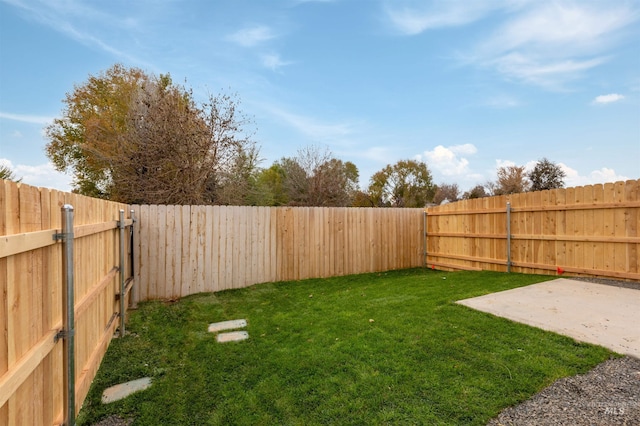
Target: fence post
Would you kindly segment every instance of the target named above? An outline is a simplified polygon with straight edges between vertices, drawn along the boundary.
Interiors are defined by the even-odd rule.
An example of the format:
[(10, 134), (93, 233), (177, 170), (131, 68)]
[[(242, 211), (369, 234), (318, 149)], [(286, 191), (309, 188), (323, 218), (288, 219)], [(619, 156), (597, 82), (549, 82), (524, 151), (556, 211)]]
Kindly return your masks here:
[(423, 267), (426, 268), (427, 266), (427, 229), (428, 219), (427, 221), (428, 212), (424, 210), (423, 215), (423, 263)]
[(125, 281), (124, 249), (125, 251), (124, 236), (125, 227), (124, 218), (124, 210), (120, 208), (119, 213), (118, 229), (119, 227), (119, 258), (120, 292), (120, 296), (119, 300), (120, 304), (120, 324), (119, 333), (120, 337), (123, 337), (125, 333)]
[[(133, 280), (135, 279), (135, 256), (134, 247), (135, 249), (134, 240), (134, 233), (136, 220), (135, 217), (135, 211), (130, 209), (130, 215), (132, 220), (132, 224), (130, 228), (130, 262), (131, 266), (130, 271), (131, 271), (131, 275), (130, 279)], [(135, 283), (132, 283), (130, 291), (130, 309), (137, 309), (137, 302), (135, 298)]]
[(62, 314), (63, 330), (58, 333), (58, 338), (63, 338), (63, 393), (64, 397), (63, 418), (66, 426), (75, 426), (75, 370), (74, 347), (74, 312), (75, 308), (74, 293), (74, 231), (73, 227), (74, 215), (74, 207), (66, 203), (62, 208), (62, 233), (57, 235), (56, 239), (62, 240), (63, 282), (62, 300), (63, 298)]
[(511, 271), (511, 205), (509, 201), (506, 204), (507, 238), (507, 272), (510, 273)]

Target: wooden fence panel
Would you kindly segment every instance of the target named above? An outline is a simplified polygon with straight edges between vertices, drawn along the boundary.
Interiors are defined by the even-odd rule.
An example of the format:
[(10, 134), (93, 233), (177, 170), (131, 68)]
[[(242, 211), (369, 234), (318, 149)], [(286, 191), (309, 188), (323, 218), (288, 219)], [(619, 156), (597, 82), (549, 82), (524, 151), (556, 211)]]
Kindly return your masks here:
[(52, 238), (61, 228), (61, 207), (66, 203), (74, 206), (74, 250), (75, 318), (76, 412), (81, 406), (117, 323), (113, 320), (118, 308), (114, 295), (119, 291), (119, 275), (117, 271), (119, 238), (116, 226), (120, 209), (126, 209), (125, 205), (0, 180), (0, 316), (0, 419), (0, 424), (56, 424), (62, 421), (63, 397), (63, 374), (62, 340), (54, 341), (54, 337), (62, 326), (62, 246)]
[(332, 276), (420, 266), (422, 262), (422, 209), (369, 209), (347, 208), (184, 206), (132, 206), (141, 223), (136, 234), (136, 277), (140, 300), (159, 298), (179, 298), (193, 293), (245, 287), (256, 283)]
[(472, 269), (477, 268), (507, 271), (507, 259), (506, 202), (511, 203), (511, 244), (509, 248), (513, 272), (553, 274), (566, 272), (573, 275), (596, 276), (640, 280), (639, 254), (640, 180), (528, 193), (463, 201), (427, 209), (428, 225), (427, 264), (446, 269)]

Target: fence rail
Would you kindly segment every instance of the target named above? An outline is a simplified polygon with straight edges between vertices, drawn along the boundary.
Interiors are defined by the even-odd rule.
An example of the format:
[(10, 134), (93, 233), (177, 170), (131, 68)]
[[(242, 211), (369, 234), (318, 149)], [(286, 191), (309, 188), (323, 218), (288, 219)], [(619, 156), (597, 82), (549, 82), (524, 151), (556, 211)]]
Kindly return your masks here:
[[(0, 425), (39, 424), (61, 424), (66, 420), (63, 366), (63, 339), (59, 338), (63, 327), (63, 289), (62, 242), (54, 237), (61, 232), (62, 225), (61, 207), (66, 204), (74, 206), (75, 224), (73, 230), (74, 252), (73, 267), (75, 298), (75, 372), (75, 415), (81, 406), (116, 327), (119, 311), (115, 296), (119, 291), (118, 273), (121, 269), (130, 270), (128, 255), (124, 265), (118, 262), (118, 218), (120, 209), (127, 209), (126, 205), (0, 180)], [(127, 220), (125, 225), (130, 226), (133, 221)], [(127, 252), (131, 247), (127, 241)]]
[(186, 206), (132, 206), (140, 221), (135, 240), (135, 250), (137, 262), (136, 283), (140, 300), (151, 298), (178, 298), (194, 293), (244, 287), (263, 282), (335, 276), (421, 266), (423, 262), (423, 222), (421, 209), (379, 209), (345, 208)]
[[(427, 209), (427, 264), (448, 269), (488, 269), (502, 271), (510, 269), (515, 272), (550, 274), (567, 272), (575, 275), (596, 276), (623, 279), (640, 280), (640, 180), (629, 181), (477, 199), (458, 202)], [(510, 206), (510, 221), (507, 221), (507, 202)]]

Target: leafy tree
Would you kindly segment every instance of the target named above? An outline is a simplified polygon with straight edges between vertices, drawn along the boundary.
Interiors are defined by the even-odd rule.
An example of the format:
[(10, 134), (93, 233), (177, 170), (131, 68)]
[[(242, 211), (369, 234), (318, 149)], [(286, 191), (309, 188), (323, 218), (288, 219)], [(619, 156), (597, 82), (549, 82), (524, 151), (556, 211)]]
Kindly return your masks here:
[(477, 185), (470, 190), (465, 192), (462, 197), (464, 199), (472, 199), (481, 198), (489, 196), (489, 195), (483, 185)]
[(239, 152), (232, 158), (232, 163), (228, 166), (218, 171), (215, 176), (218, 177), (217, 190), (212, 193), (212, 199), (216, 204), (229, 205), (258, 205), (262, 199), (257, 179), (258, 169), (258, 165), (260, 161), (258, 151), (254, 146), (247, 149), (243, 149), (239, 148)]
[(450, 202), (454, 202), (460, 200), (460, 191), (458, 185), (454, 183), (455, 184), (444, 184), (438, 185), (435, 193), (433, 202), (438, 205), (447, 200)]
[(284, 189), (287, 195), (287, 204), (295, 206), (304, 206), (309, 205), (308, 199), (309, 189), (309, 181), (307, 171), (302, 167), (297, 159), (288, 157), (280, 159), (280, 166), (284, 172)]
[(91, 76), (83, 86), (76, 86), (73, 92), (67, 95), (64, 116), (47, 128), (48, 138), (47, 153), (58, 170), (71, 170), (74, 175), (74, 190), (82, 194), (131, 203), (174, 204), (206, 204), (220, 202), (237, 202), (228, 198), (222, 189), (225, 184), (238, 184), (229, 174), (235, 172), (242, 174), (240, 164), (250, 164), (257, 154), (254, 143), (243, 132), (243, 127), (247, 122), (239, 111), (237, 98), (227, 95), (211, 96), (207, 102), (201, 105), (196, 104), (190, 91), (173, 84), (169, 76), (150, 76), (139, 70), (116, 65), (99, 76)]
[(66, 106), (62, 118), (55, 119), (52, 125), (46, 127), (46, 134), (49, 140), (45, 151), (58, 171), (72, 171), (74, 176), (73, 186), (75, 192), (94, 197), (109, 198), (112, 187), (109, 159), (105, 154), (115, 151), (119, 148), (115, 142), (126, 130), (129, 118), (129, 108), (131, 99), (144, 82), (151, 80), (142, 70), (135, 68), (127, 68), (117, 64), (97, 76), (91, 76), (82, 86), (76, 86), (72, 92), (67, 94), (64, 102)]
[(414, 160), (400, 160), (396, 164), (387, 166), (373, 175), (368, 189), (369, 195), (376, 206), (409, 207), (424, 207), (428, 202), (432, 201), (435, 193), (435, 186), (432, 181), (432, 176), (425, 163)]
[(9, 181), (19, 182), (23, 179), (17, 179), (15, 173), (8, 165), (4, 164), (0, 164), (0, 179), (8, 180)]
[(279, 162), (276, 162), (268, 168), (258, 171), (256, 178), (255, 205), (274, 206), (280, 206), (289, 204), (289, 197), (285, 187), (286, 171)]
[(531, 182), (531, 191), (535, 191), (555, 189), (564, 187), (564, 178), (566, 177), (566, 173), (562, 170), (560, 166), (552, 162), (546, 158), (538, 161), (533, 169), (528, 175), (528, 177)]
[(497, 180), (493, 188), (491, 184), (487, 185), (490, 186), (494, 195), (503, 195), (526, 192), (529, 190), (530, 184), (526, 175), (524, 166), (507, 166), (505, 167), (500, 167), (497, 172)]
[(371, 197), (368, 193), (361, 190), (356, 190), (354, 194), (351, 206), (354, 207), (375, 207), (375, 204)]

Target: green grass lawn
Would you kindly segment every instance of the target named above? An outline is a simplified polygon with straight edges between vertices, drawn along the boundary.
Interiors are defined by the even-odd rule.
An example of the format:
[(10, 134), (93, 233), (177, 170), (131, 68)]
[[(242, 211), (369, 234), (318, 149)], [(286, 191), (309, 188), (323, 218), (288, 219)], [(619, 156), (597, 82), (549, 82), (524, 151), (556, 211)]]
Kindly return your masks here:
[[(443, 272), (427, 270), (408, 270), (383, 273), (258, 285), (246, 289), (190, 296), (174, 303), (148, 302), (132, 313), (127, 330), (132, 334), (112, 342), (78, 419), (78, 425), (91, 424), (111, 414), (135, 419), (135, 425), (302, 425), (325, 424), (366, 425), (378, 424), (483, 425), (503, 408), (525, 400), (559, 378), (585, 372), (612, 355), (608, 350), (456, 305), (454, 301), (543, 281), (553, 277), (485, 272)], [(219, 344), (207, 329), (209, 322), (247, 318), (248, 341)], [(153, 387), (106, 406), (100, 403), (101, 392), (108, 386), (147, 376), (153, 377)]]

